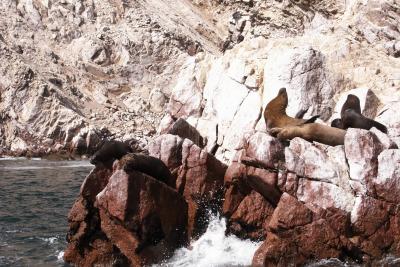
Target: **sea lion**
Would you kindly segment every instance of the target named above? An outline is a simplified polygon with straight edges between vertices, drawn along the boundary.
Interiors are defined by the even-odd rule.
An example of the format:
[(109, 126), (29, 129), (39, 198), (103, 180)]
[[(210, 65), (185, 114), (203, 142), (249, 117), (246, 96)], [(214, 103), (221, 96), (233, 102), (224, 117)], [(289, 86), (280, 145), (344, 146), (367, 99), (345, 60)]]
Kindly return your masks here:
[(172, 175), (168, 168), (163, 161), (155, 157), (150, 156), (138, 153), (128, 153), (121, 158), (118, 163), (118, 169), (122, 169), (127, 172), (132, 171), (138, 171), (146, 174), (162, 182), (175, 188), (174, 182), (172, 178)]
[(343, 124), (341, 119), (338, 118), (334, 119), (331, 123), (331, 127), (339, 128), (340, 129), (344, 129)]
[(314, 123), (308, 123), (303, 125), (295, 126), (289, 126), (282, 128), (278, 128), (278, 127), (270, 129), (269, 132), (271, 135), (276, 137), (281, 140), (292, 139), (296, 137), (300, 137), (310, 142), (314, 141), (328, 145), (335, 146), (344, 144), (344, 137), (346, 132), (345, 130), (327, 126), (322, 124)]
[(92, 157), (90, 159), (90, 163), (97, 166), (97, 165), (101, 163), (105, 165), (106, 167), (111, 168), (112, 164), (114, 160), (119, 159), (128, 153), (132, 152), (130, 146), (122, 142), (114, 140), (110, 141), (106, 140), (104, 143), (98, 151), (94, 153)]
[(345, 110), (349, 109), (353, 109), (356, 113), (361, 114), (361, 109), (360, 102), (359, 98), (355, 95), (351, 94), (349, 94), (345, 102), (342, 107), (341, 112), (341, 118), (342, 118), (345, 111)]
[(277, 96), (268, 103), (264, 111), (264, 117), (267, 129), (276, 128), (274, 127), (296, 126), (313, 122), (320, 116), (318, 115), (314, 116), (308, 120), (289, 117), (286, 113), (286, 109), (288, 105), (288, 98), (286, 88), (281, 88), (279, 91)]
[(377, 128), (377, 129), (386, 134), (388, 133), (387, 127), (380, 123), (372, 119), (368, 118), (354, 110), (355, 109), (346, 109), (343, 113), (342, 117), (342, 121), (343, 129), (352, 128), (357, 128), (369, 130), (373, 127)]

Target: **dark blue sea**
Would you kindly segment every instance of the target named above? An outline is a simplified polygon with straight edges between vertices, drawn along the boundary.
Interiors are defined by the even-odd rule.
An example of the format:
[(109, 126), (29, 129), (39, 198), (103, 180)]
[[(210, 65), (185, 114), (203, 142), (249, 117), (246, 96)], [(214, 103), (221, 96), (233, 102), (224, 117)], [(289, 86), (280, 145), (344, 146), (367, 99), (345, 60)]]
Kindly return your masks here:
[(65, 236), (68, 228), (67, 216), (68, 212), (79, 193), (79, 189), (84, 178), (89, 172), (92, 167), (87, 161), (54, 161), (42, 160), (8, 159), (2, 158), (0, 162), (0, 266), (68, 266), (62, 262), (62, 253), (66, 246)]

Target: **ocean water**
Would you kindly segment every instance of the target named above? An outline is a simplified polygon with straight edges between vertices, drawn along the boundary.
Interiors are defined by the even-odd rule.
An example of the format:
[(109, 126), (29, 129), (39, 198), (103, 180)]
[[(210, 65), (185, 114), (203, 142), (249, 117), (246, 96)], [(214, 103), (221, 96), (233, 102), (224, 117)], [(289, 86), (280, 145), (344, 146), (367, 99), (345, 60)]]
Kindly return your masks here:
[(92, 167), (87, 161), (66, 161), (28, 160), (21, 158), (17, 159), (0, 159), (0, 266), (11, 266), (15, 267), (22, 266), (67, 266), (62, 260), (62, 252), (66, 245), (65, 235), (68, 229), (67, 214), (78, 194), (81, 183)]

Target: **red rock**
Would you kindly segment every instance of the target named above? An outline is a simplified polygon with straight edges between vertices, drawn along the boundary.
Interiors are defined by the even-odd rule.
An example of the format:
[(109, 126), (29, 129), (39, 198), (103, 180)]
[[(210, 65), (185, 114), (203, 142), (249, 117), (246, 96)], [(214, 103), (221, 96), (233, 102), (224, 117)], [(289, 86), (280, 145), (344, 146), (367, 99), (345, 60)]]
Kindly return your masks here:
[(82, 185), (81, 184), (80, 194), (82, 197), (88, 200), (93, 203), (95, 200), (96, 195), (101, 191), (102, 191), (107, 184), (110, 176), (111, 176), (112, 172), (110, 169), (101, 167), (95, 167), (89, 174), (85, 179)]
[(117, 252), (112, 243), (106, 239), (99, 239), (94, 240), (91, 245), (86, 247), (82, 250), (74, 243), (72, 243), (68, 246), (64, 252), (64, 261), (72, 263), (76, 266), (85, 266), (89, 267), (94, 266), (111, 266), (118, 263), (121, 266), (127, 266), (129, 263), (125, 257)]
[(236, 210), (239, 205), (243, 199), (247, 194), (243, 194), (239, 188), (238, 184), (233, 184), (226, 190), (223, 205), (222, 211), (224, 216), (230, 217)]
[[(126, 229), (133, 233), (133, 236), (138, 239), (138, 243), (136, 247), (144, 248), (147, 246), (156, 244), (162, 240), (165, 247), (166, 251), (170, 251), (186, 243), (187, 204), (183, 198), (177, 192), (166, 185), (149, 176), (138, 172), (132, 171), (128, 174), (121, 170), (119, 170), (110, 177), (110, 181), (102, 192), (98, 194), (96, 203), (99, 208), (107, 211), (107, 214), (122, 223)], [(116, 242), (117, 238), (110, 238), (116, 234), (107, 231), (102, 224), (102, 229), (110, 239)], [(124, 253), (121, 245), (120, 249)], [(129, 258), (132, 256), (125, 255)]]
[(311, 222), (313, 218), (312, 212), (303, 204), (293, 197), (286, 193), (283, 193), (277, 207), (275, 209), (269, 224), (269, 228), (273, 231), (280, 231), (284, 230), (291, 229), (298, 226), (302, 226)]
[(227, 167), (204, 149), (201, 149), (188, 139), (185, 139), (182, 150), (182, 164), (179, 178), (182, 190), (182, 193), (188, 204), (189, 213), (188, 216), (189, 221), (188, 224), (189, 235), (193, 236), (197, 235), (205, 230), (208, 217), (207, 212), (208, 209), (218, 208), (222, 207), (221, 201), (223, 194), (223, 179)]
[(253, 191), (243, 199), (238, 207), (231, 217), (230, 216), (229, 224), (237, 227), (230, 227), (230, 231), (240, 237), (245, 238), (250, 238), (254, 240), (261, 240), (265, 238), (265, 233), (266, 233), (264, 225), (268, 225), (270, 219), (273, 212), (273, 208), (271, 204), (263, 198), (260, 194), (255, 191)]
[(275, 207), (279, 201), (281, 194), (280, 190), (279, 190), (277, 185), (278, 175), (276, 172), (272, 172), (267, 170), (253, 167), (246, 167), (246, 182), (251, 188), (259, 193)]
[(352, 244), (345, 236), (348, 224), (348, 219), (343, 211), (331, 209), (327, 210), (317, 207), (314, 212), (309, 209), (303, 204), (285, 192), (281, 198), (272, 216), (269, 226), (270, 230), (267, 234), (267, 238), (254, 255), (252, 265), (255, 266), (303, 266), (307, 261), (328, 258), (338, 258), (346, 251), (353, 249)]
[(114, 245), (126, 256), (129, 261), (130, 266), (143, 266), (146, 260), (139, 256), (137, 252), (140, 245), (139, 238), (132, 232), (127, 229), (120, 223), (114, 221), (108, 216), (106, 210), (100, 209), (101, 228), (103, 232), (107, 235), (107, 237), (111, 242)]
[(356, 202), (351, 213), (351, 220), (353, 231), (358, 234), (367, 237), (371, 235), (381, 226), (389, 219), (389, 213), (391, 208), (389, 204), (385, 202), (366, 196), (357, 197)]

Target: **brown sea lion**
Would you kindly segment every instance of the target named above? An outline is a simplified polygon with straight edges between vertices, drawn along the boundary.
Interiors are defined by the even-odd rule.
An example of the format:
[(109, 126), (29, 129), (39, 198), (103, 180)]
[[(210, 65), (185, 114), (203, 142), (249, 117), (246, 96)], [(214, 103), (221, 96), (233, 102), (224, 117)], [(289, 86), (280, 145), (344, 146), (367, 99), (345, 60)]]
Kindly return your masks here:
[(114, 160), (119, 159), (128, 153), (132, 152), (130, 146), (122, 142), (114, 140), (110, 141), (106, 140), (104, 143), (98, 151), (96, 151), (90, 159), (90, 163), (94, 165), (97, 165), (101, 163), (105, 166), (109, 168), (111, 168), (114, 161)]
[(290, 140), (296, 137), (300, 137), (310, 142), (314, 141), (328, 145), (335, 146), (344, 144), (344, 138), (346, 131), (344, 130), (316, 123), (309, 123), (298, 126), (289, 126), (282, 128), (278, 128), (278, 127), (270, 129), (269, 132), (271, 135), (276, 137), (281, 140)]
[(118, 168), (123, 170), (127, 172), (132, 171), (138, 171), (146, 174), (162, 182), (175, 188), (175, 184), (172, 178), (172, 175), (168, 168), (163, 161), (155, 157), (137, 153), (128, 153), (121, 158), (118, 163)]
[(267, 129), (275, 128), (276, 127), (295, 126), (313, 122), (320, 116), (318, 115), (314, 116), (308, 120), (289, 117), (286, 113), (286, 109), (288, 105), (288, 98), (286, 88), (281, 88), (279, 91), (277, 96), (268, 103), (264, 111), (264, 117)]
[(343, 129), (352, 128), (357, 128), (369, 130), (373, 127), (374, 127), (381, 131), (382, 132), (387, 134), (388, 131), (386, 126), (372, 119), (368, 118), (363, 115), (352, 109), (346, 109), (343, 113), (342, 117), (342, 121)]

